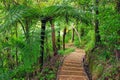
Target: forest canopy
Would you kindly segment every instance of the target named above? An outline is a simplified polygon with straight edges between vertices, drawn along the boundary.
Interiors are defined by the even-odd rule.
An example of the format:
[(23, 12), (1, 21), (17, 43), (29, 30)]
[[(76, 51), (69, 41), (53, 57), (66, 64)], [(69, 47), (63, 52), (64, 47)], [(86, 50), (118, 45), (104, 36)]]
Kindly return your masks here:
[[(86, 53), (84, 64), (87, 65), (92, 79), (95, 80), (119, 80), (120, 78), (120, 40), (120, 0), (0, 0), (0, 80), (38, 80), (52, 80), (56, 79), (57, 69), (60, 65), (60, 58), (69, 53), (75, 50), (71, 48), (66, 48), (66, 44), (72, 43), (78, 48), (84, 49)], [(51, 70), (51, 63), (55, 67)], [(44, 66), (49, 66), (49, 68)]]

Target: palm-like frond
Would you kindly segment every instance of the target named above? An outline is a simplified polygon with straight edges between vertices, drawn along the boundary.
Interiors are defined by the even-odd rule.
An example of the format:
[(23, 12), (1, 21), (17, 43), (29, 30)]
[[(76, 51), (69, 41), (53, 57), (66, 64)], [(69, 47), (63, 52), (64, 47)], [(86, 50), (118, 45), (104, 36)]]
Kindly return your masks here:
[(22, 18), (31, 17), (38, 17), (39, 15), (39, 10), (34, 8), (32, 8), (22, 5), (17, 5), (19, 6), (15, 6), (9, 9), (10, 10), (6, 12), (5, 16), (2, 20), (4, 21), (0, 26), (2, 29), (1, 30), (7, 27), (8, 27), (18, 21), (24, 19)]
[(44, 9), (43, 10), (43, 16), (46, 17), (50, 17), (54, 18), (59, 17), (61, 18), (62, 17), (66, 18), (66, 22), (68, 18), (74, 18), (81, 21), (85, 23), (89, 23), (90, 21), (90, 17), (89, 19), (87, 15), (91, 15), (91, 13), (86, 11), (86, 12), (73, 7), (65, 5), (58, 5), (60, 6), (55, 5), (53, 6), (48, 7)]
[(34, 8), (23, 5), (18, 5), (16, 6), (15, 6), (9, 9), (9, 11), (7, 11), (5, 16), (3, 20), (3, 24), (1, 26), (0, 24), (0, 28), (4, 28), (2, 29), (6, 28), (6, 26), (8, 27), (18, 21), (23, 19), (24, 18), (28, 17), (33, 19), (34, 18), (42, 18), (40, 19), (48, 17), (46, 18), (59, 18), (57, 17), (61, 18), (61, 17), (66, 19), (67, 23), (69, 18), (74, 18), (81, 21), (85, 23), (89, 23), (90, 19), (87, 19), (89, 18), (85, 15), (87, 14), (88, 16), (88, 12), (83, 11), (73, 7), (65, 5), (58, 5), (50, 6), (45, 8), (41, 8), (43, 9), (41, 10), (37, 8)]

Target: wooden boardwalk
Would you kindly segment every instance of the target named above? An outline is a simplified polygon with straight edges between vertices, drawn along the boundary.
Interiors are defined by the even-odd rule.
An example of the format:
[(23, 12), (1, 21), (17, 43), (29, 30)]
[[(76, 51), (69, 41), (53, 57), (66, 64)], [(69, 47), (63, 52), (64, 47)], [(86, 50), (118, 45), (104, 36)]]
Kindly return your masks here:
[(74, 52), (71, 53), (64, 58), (63, 62), (58, 71), (57, 78), (57, 80), (89, 80), (86, 73), (85, 72), (83, 65), (83, 59), (85, 55), (85, 52), (83, 50), (79, 49), (76, 48)]

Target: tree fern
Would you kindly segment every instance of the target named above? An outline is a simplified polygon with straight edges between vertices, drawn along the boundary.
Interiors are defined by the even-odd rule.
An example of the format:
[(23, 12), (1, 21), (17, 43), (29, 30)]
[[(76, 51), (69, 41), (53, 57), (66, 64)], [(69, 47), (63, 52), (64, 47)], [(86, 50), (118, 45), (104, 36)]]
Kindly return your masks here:
[(30, 17), (34, 17), (35, 18), (39, 16), (39, 12), (38, 9), (33, 8), (25, 6), (26, 5), (16, 5), (18, 6), (14, 6), (7, 11), (6, 12), (5, 17), (3, 19), (4, 23), (3, 21), (2, 25), (0, 25), (2, 29), (6, 28), (7, 27), (11, 27), (9, 26), (15, 23), (15, 22), (19, 22), (17, 21), (24, 19), (22, 18)]
[(24, 18), (28, 17), (33, 18), (40, 18), (40, 19), (48, 17), (46, 18), (55, 18), (59, 17), (62, 18), (60, 17), (66, 18), (66, 20), (71, 17), (72, 18), (74, 18), (86, 23), (90, 22), (89, 21), (86, 17), (87, 12), (79, 10), (79, 9), (69, 6), (63, 5), (57, 5), (51, 6), (44, 8), (41, 10), (37, 8), (28, 7), (24, 5), (19, 5), (11, 7), (11, 8), (7, 11), (3, 20), (4, 22), (3, 21), (2, 25), (0, 25), (2, 29), (1, 30), (7, 27), (11, 27), (9, 26), (11, 25), (18, 21), (23, 19)]
[(45, 8), (43, 12), (45, 14), (43, 15), (47, 17), (58, 18), (56, 17), (62, 18), (60, 17), (65, 18), (74, 18), (79, 20), (85, 23), (89, 23), (90, 21), (90, 17), (89, 20), (87, 15), (93, 15), (89, 12), (80, 10), (76, 8), (70, 6), (64, 5), (55, 5), (53, 6), (52, 6)]

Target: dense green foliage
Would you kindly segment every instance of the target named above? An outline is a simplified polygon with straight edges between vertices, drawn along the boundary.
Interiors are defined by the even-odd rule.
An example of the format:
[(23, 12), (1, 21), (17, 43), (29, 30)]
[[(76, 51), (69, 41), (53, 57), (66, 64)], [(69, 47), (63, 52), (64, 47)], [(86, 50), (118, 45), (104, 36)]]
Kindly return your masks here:
[[(0, 0), (0, 80), (26, 80), (30, 79), (51, 80), (55, 79), (57, 69), (60, 63), (56, 60), (51, 66), (52, 62), (50, 61), (56, 57), (55, 53), (62, 56), (71, 52), (75, 49), (68, 49), (64, 50), (64, 42), (69, 43), (73, 42), (75, 46), (80, 48), (84, 48), (86, 52), (85, 63), (89, 65), (89, 69), (91, 73), (93, 80), (119, 80), (120, 78), (120, 61), (119, 63), (120, 57), (120, 10), (119, 12), (120, 6), (120, 0)], [(55, 68), (51, 68), (52, 65)], [(47, 63), (47, 67), (45, 67), (46, 65)]]

